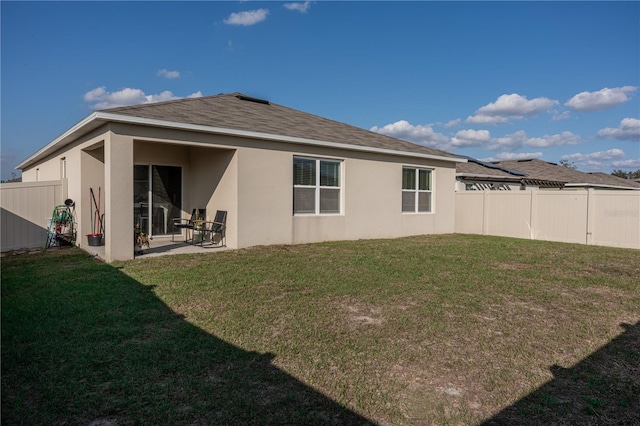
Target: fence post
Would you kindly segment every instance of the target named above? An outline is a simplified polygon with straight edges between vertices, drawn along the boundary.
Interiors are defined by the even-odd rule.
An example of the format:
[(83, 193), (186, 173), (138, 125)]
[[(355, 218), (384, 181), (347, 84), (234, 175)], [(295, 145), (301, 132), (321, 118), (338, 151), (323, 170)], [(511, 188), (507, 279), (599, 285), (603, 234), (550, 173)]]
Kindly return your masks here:
[(595, 203), (595, 196), (593, 187), (592, 188), (587, 189), (587, 196), (586, 227), (585, 244), (590, 246), (593, 242), (593, 229), (595, 221), (594, 219), (595, 211), (594, 205)]
[(536, 239), (535, 236), (536, 236), (535, 229), (537, 225), (537, 202), (538, 202), (537, 198), (538, 194), (537, 193), (538, 189), (533, 189), (528, 192), (531, 192), (530, 209), (530, 218), (529, 222), (530, 234), (530, 239)]
[(488, 201), (489, 191), (487, 190), (483, 190), (483, 207), (482, 211), (483, 211), (482, 231), (482, 235), (488, 235), (488, 222), (489, 218), (488, 209)]

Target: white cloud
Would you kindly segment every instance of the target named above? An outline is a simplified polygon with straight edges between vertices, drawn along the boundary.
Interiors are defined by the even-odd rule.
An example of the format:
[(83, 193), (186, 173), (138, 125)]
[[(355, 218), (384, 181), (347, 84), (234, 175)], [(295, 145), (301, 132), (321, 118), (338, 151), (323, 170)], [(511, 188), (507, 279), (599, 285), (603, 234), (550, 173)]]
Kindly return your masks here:
[(463, 121), (458, 118), (454, 119), (456, 120), (450, 120), (445, 123), (441, 122), (443, 121), (439, 121), (434, 125), (443, 127), (446, 129), (450, 129), (453, 127), (455, 127)]
[(455, 136), (451, 140), (451, 145), (455, 147), (468, 147), (481, 146), (487, 143), (490, 139), (490, 132), (486, 130), (473, 130), (470, 129), (466, 130), (461, 130), (457, 132)]
[(471, 116), (467, 117), (466, 122), (473, 124), (494, 124), (507, 123), (509, 120), (509, 118), (500, 116), (491, 116), (477, 115), (475, 116)]
[(258, 9), (256, 10), (239, 12), (237, 13), (231, 13), (228, 18), (224, 20), (224, 23), (231, 25), (250, 26), (258, 23), (264, 21), (269, 13), (268, 9)]
[(504, 123), (512, 120), (521, 119), (527, 116), (534, 116), (540, 113), (548, 110), (558, 103), (557, 101), (542, 97), (529, 100), (524, 96), (517, 94), (513, 94), (507, 95), (505, 94), (500, 96), (497, 100), (482, 107), (477, 110), (475, 116), (468, 117), (466, 121), (470, 123), (494, 124), (499, 123)]
[(106, 94), (106, 90), (105, 86), (103, 86), (94, 89), (84, 94), (84, 100), (87, 102), (92, 102), (104, 98), (102, 97)]
[(491, 140), (492, 144), (487, 149), (493, 150), (497, 150), (509, 148), (520, 148), (526, 143), (527, 139), (526, 133), (522, 130), (521, 130), (509, 135), (498, 138), (494, 138)]
[(282, 6), (289, 10), (295, 11), (299, 11), (301, 13), (306, 13), (309, 9), (311, 6), (312, 1), (306, 1), (302, 3), (286, 3)]
[(612, 166), (616, 167), (634, 169), (640, 169), (640, 158), (636, 158), (638, 159), (633, 159), (617, 161), (612, 162)]
[(546, 110), (557, 104), (559, 102), (545, 98), (538, 98), (530, 100), (523, 96), (516, 94), (502, 95), (496, 101), (478, 109), (477, 114), (484, 115), (494, 116), (498, 115), (503, 116), (526, 116), (533, 115)]
[(640, 119), (630, 118), (624, 118), (621, 122), (618, 128), (605, 128), (598, 131), (597, 135), (601, 137), (618, 139), (621, 140), (635, 140), (640, 141)]
[(565, 111), (561, 113), (555, 112), (554, 116), (552, 117), (552, 121), (559, 121), (566, 120), (570, 118), (570, 111)]
[(506, 152), (502, 152), (495, 157), (491, 157), (480, 160), (489, 162), (496, 161), (501, 161), (518, 160), (527, 159), (542, 158), (542, 152), (518, 153)]
[(374, 126), (369, 130), (374, 132), (420, 144), (431, 147), (440, 147), (448, 142), (448, 137), (440, 133), (434, 132), (431, 126), (427, 125), (413, 125), (405, 120), (401, 120), (391, 124), (388, 124), (381, 128)]
[(568, 131), (566, 131), (559, 134), (552, 135), (550, 136), (546, 135), (542, 137), (536, 138), (530, 138), (526, 140), (525, 145), (529, 146), (538, 147), (546, 147), (568, 145), (574, 145), (580, 143), (580, 137)]
[(625, 152), (619, 149), (615, 148), (606, 151), (602, 151), (585, 154), (579, 153), (569, 154), (561, 156), (561, 159), (583, 163), (583, 162), (594, 161), (604, 161), (616, 159), (625, 157)]
[[(143, 104), (180, 99), (182, 98), (174, 95), (171, 91), (164, 91), (159, 94), (146, 95), (141, 89), (127, 88), (114, 92), (108, 92), (105, 86), (101, 86), (88, 92), (84, 96), (84, 100), (89, 103), (93, 103), (92, 108), (96, 110), (130, 105)], [(190, 98), (201, 97), (202, 93), (199, 91), (187, 96)]]
[(574, 145), (580, 143), (580, 137), (568, 131), (553, 135), (546, 135), (542, 137), (528, 138), (523, 129), (514, 133), (498, 138), (492, 138), (491, 143), (487, 148), (491, 150), (512, 149), (516, 149), (525, 146), (544, 148), (553, 146)]
[(630, 86), (623, 86), (625, 87), (607, 88), (594, 92), (589, 92), (585, 91), (576, 95), (566, 102), (565, 105), (577, 111), (595, 111), (615, 107), (631, 99), (626, 94), (636, 91), (638, 87)]
[(168, 79), (173, 79), (180, 78), (180, 72), (178, 71), (170, 71), (166, 69), (162, 69), (157, 72), (158, 77), (159, 76), (164, 77)]
[(567, 160), (574, 163), (582, 169), (593, 170), (600, 170), (607, 167), (606, 162), (617, 159), (625, 158), (625, 152), (616, 148), (605, 151), (594, 152), (585, 154), (579, 153), (569, 154), (561, 156), (561, 160)]
[(451, 120), (446, 123), (443, 124), (444, 127), (448, 129), (452, 128), (460, 124), (461, 123), (461, 119), (453, 119), (455, 120)]

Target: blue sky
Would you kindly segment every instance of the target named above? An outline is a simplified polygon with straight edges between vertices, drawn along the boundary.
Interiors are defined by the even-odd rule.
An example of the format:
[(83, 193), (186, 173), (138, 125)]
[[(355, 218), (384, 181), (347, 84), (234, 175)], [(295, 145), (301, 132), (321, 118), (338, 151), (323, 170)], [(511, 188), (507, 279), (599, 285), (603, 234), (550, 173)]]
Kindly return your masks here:
[(640, 2), (108, 2), (0, 2), (1, 21), (1, 133), (2, 179), (10, 178), (15, 166), (97, 108), (194, 96), (238, 92), (431, 147), (486, 160), (533, 158), (554, 162), (566, 159), (585, 171), (640, 170)]

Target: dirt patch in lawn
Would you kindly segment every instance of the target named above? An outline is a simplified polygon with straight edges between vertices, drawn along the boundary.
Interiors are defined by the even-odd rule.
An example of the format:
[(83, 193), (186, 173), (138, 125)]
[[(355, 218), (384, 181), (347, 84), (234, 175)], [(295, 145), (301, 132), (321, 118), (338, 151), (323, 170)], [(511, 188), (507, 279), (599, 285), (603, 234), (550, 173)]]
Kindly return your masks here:
[(339, 309), (344, 313), (347, 328), (351, 328), (367, 326), (378, 326), (384, 323), (385, 319), (382, 313), (383, 311), (381, 307), (348, 301), (339, 302)]

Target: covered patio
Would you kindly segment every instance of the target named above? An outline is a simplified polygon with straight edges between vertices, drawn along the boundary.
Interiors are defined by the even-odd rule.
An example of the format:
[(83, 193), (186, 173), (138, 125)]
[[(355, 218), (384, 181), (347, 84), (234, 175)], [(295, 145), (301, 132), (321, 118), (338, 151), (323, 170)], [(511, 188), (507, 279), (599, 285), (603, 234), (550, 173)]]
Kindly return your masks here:
[[(201, 246), (198, 244), (193, 244), (182, 241), (173, 241), (169, 238), (155, 238), (150, 243), (150, 247), (143, 250), (143, 254), (135, 254), (134, 259), (156, 257), (168, 255), (187, 254), (193, 254), (210, 253), (231, 250), (231, 248), (224, 246), (219, 246), (206, 243)], [(102, 260), (106, 260), (105, 255), (105, 246), (90, 246), (86, 245), (82, 248), (92, 255), (97, 257)]]

